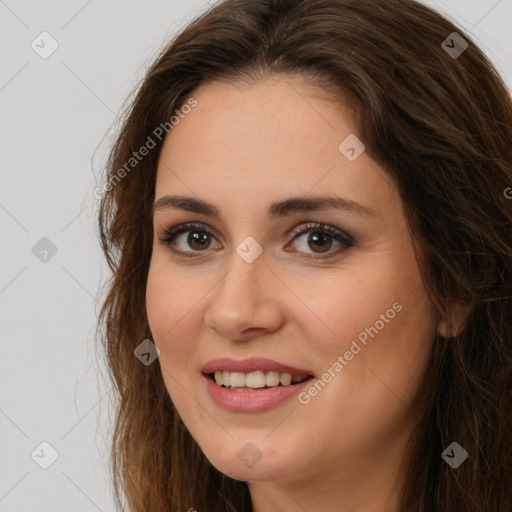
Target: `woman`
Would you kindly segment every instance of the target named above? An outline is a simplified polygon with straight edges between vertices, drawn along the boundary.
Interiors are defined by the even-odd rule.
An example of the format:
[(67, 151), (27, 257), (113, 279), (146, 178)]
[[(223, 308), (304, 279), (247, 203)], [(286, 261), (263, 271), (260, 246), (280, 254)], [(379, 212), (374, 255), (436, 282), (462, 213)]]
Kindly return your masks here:
[(511, 507), (511, 362), (512, 203), (508, 191), (512, 183), (512, 101), (494, 67), (466, 34), (431, 9), (411, 0), (225, 0), (191, 23), (155, 60), (130, 106), (108, 162), (99, 215), (101, 243), (114, 275), (100, 317), (101, 333), (119, 400), (112, 449), (113, 474), (117, 498), (132, 511), (391, 511), (396, 512), (509, 511)]

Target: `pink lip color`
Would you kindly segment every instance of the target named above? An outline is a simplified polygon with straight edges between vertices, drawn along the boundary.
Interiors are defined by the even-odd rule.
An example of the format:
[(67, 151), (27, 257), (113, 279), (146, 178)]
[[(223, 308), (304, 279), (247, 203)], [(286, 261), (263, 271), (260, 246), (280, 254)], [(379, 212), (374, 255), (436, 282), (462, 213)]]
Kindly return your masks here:
[(230, 411), (237, 412), (260, 412), (277, 406), (297, 393), (310, 383), (310, 379), (288, 386), (281, 386), (255, 391), (233, 391), (218, 385), (209, 375), (217, 371), (236, 371), (246, 373), (257, 371), (276, 371), (280, 373), (288, 373), (298, 377), (309, 377), (312, 372), (282, 364), (275, 361), (263, 358), (250, 358), (239, 361), (228, 358), (220, 358), (208, 362), (203, 368), (202, 373), (205, 380), (208, 393), (216, 404)]
[(296, 368), (291, 366), (285, 365), (273, 360), (257, 357), (240, 360), (236, 360), (229, 358), (220, 358), (209, 361), (202, 369), (202, 373), (206, 374), (210, 374), (216, 371), (232, 371), (246, 373), (260, 370), (263, 371), (276, 371), (280, 373), (289, 373), (295, 376), (306, 377), (313, 374), (310, 370)]
[(309, 384), (312, 379), (308, 379), (300, 383), (288, 386), (280, 386), (259, 391), (233, 391), (218, 385), (214, 380), (207, 376), (203, 375), (203, 378), (206, 382), (207, 389), (211, 397), (216, 404), (230, 411), (237, 412), (260, 412), (275, 407), (299, 392), (302, 389)]

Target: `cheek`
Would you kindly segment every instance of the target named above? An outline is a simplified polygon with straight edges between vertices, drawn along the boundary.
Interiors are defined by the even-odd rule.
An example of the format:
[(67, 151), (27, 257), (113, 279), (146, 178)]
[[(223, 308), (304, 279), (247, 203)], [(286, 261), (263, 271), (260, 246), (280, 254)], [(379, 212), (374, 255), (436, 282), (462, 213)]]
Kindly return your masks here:
[(146, 306), (149, 325), (155, 343), (161, 351), (161, 358), (164, 362), (168, 359), (175, 361), (174, 357), (170, 358), (169, 355), (177, 354), (181, 359), (188, 355), (186, 347), (191, 345), (187, 341), (187, 330), (191, 325), (191, 318), (194, 313), (194, 305), (198, 302), (200, 294), (196, 288), (192, 287), (188, 289), (175, 273), (171, 274), (164, 264), (157, 260), (152, 262), (149, 270), (146, 291)]
[[(327, 282), (317, 281), (314, 292), (309, 289), (307, 296), (305, 283), (302, 291), (314, 314), (309, 335), (310, 342), (326, 370), (338, 360), (338, 356), (347, 356), (342, 373), (362, 384), (367, 381), (372, 385), (376, 378), (372, 371), (383, 377), (399, 389), (409, 387), (408, 383), (418, 383), (424, 371), (435, 336), (435, 318), (431, 303), (423, 286), (419, 270), (409, 261), (382, 260), (382, 265), (365, 266), (365, 271), (345, 272), (339, 283), (332, 279)], [(341, 378), (338, 382), (334, 387), (341, 385)]]
[(170, 329), (174, 322), (175, 306), (173, 299), (174, 295), (172, 288), (172, 282), (166, 279), (159, 268), (161, 266), (152, 261), (150, 266), (146, 288), (146, 307), (149, 325), (155, 340), (162, 338), (166, 332)]
[[(353, 340), (359, 339), (364, 342), (365, 336), (370, 339), (366, 330), (378, 323), (379, 331), (389, 331), (389, 325), (401, 314), (396, 312), (399, 306), (392, 307), (403, 294), (391, 277), (390, 270), (374, 268), (372, 272), (345, 272), (339, 280), (331, 278), (315, 280), (315, 286), (311, 288), (311, 279), (304, 281), (302, 286), (296, 282), (297, 293), (311, 312), (308, 316), (310, 317), (308, 338), (310, 343), (317, 346), (317, 350), (332, 358), (349, 350)], [(383, 323), (382, 314), (389, 323)], [(297, 318), (304, 317), (304, 312), (300, 315), (296, 314)], [(304, 304), (298, 304), (297, 308), (304, 308)]]
[(179, 413), (184, 415), (191, 406), (189, 396), (183, 389), (183, 384), (187, 377), (186, 373), (190, 368), (189, 363), (193, 358), (194, 345), (191, 341), (194, 334), (190, 328), (192, 324), (190, 320), (193, 313), (192, 307), (197, 301), (196, 294), (188, 293), (174, 272), (172, 279), (170, 273), (165, 264), (157, 260), (151, 262), (146, 289), (146, 301), (147, 315), (153, 341), (160, 350), (160, 354), (158, 359), (166, 389)]

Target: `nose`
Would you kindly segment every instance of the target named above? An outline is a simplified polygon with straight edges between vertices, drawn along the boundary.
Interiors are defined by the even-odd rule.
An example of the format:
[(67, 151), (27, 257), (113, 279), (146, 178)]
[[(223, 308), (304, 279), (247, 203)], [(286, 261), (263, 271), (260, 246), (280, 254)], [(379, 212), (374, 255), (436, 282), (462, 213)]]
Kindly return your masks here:
[(204, 319), (205, 325), (215, 331), (221, 336), (226, 339), (238, 341), (247, 341), (255, 337), (260, 337), (266, 333), (278, 330), (282, 325), (284, 318), (283, 312), (279, 302), (280, 294), (279, 287), (282, 285), (269, 268), (264, 257), (264, 251), (254, 262), (248, 263), (233, 250), (232, 263), (228, 271), (209, 295), (210, 301), (205, 313)]

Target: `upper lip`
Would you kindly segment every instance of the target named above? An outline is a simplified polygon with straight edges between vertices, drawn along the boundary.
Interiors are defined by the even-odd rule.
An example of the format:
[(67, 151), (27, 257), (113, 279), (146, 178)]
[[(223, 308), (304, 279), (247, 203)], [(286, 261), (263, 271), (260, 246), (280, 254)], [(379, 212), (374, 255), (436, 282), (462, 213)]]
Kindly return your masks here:
[(227, 371), (247, 373), (258, 371), (275, 371), (281, 373), (289, 373), (293, 376), (302, 377), (312, 376), (312, 372), (306, 369), (298, 368), (278, 362), (278, 361), (257, 357), (249, 358), (241, 360), (236, 360), (226, 357), (211, 360), (203, 366), (202, 371), (205, 374), (210, 374), (216, 371)]

